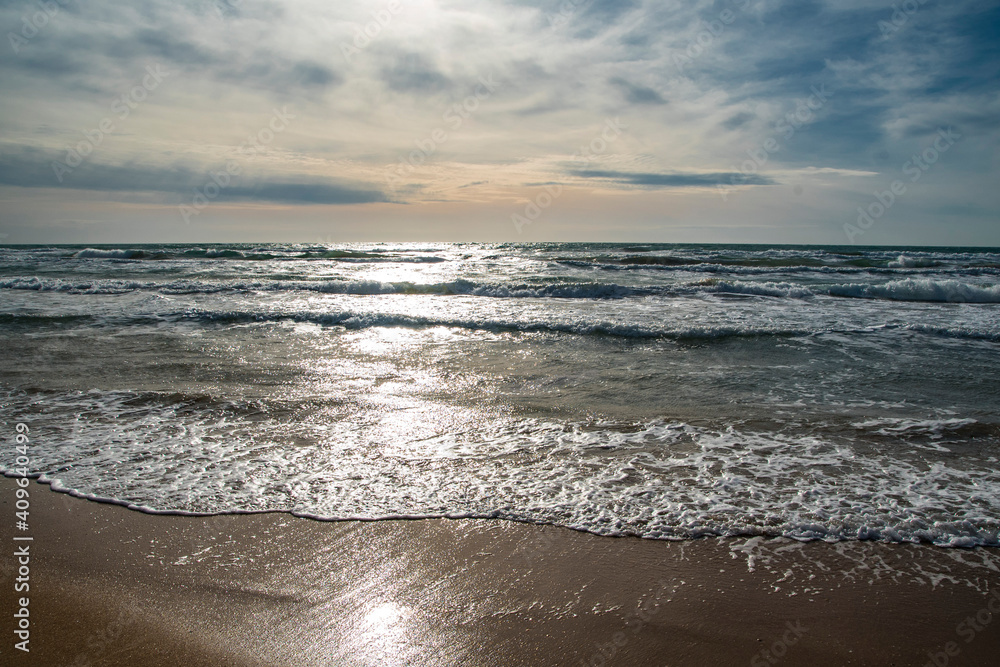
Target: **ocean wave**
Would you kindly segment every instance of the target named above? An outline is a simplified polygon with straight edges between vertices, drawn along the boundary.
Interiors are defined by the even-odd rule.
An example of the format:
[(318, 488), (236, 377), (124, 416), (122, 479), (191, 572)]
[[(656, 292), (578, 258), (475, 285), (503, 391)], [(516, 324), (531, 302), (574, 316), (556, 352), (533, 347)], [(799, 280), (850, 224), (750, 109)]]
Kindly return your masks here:
[(885, 275), (896, 276), (909, 273), (925, 275), (929, 272), (962, 276), (995, 275), (1000, 274), (1000, 266), (987, 263), (977, 263), (957, 260), (950, 262), (939, 260), (901, 255), (894, 259), (874, 258), (851, 259), (839, 261), (824, 261), (817, 259), (799, 259), (785, 258), (746, 260), (720, 260), (711, 258), (697, 259), (650, 257), (625, 258), (620, 260), (609, 258), (560, 258), (551, 260), (560, 265), (582, 269), (602, 271), (726, 274), (747, 276), (760, 275), (811, 275), (820, 274), (839, 275)]
[(330, 311), (280, 311), (232, 310), (220, 311), (192, 309), (185, 311), (124, 315), (118, 313), (107, 315), (0, 313), (0, 323), (25, 326), (73, 323), (88, 325), (110, 325), (118, 327), (161, 325), (165, 323), (186, 323), (212, 325), (273, 324), (284, 322), (305, 323), (350, 330), (360, 330), (372, 328), (399, 328), (426, 329), (440, 327), (478, 331), (521, 333), (547, 333), (618, 338), (711, 341), (739, 338), (777, 337), (782, 338), (811, 337), (828, 335), (849, 336), (876, 335), (891, 330), (906, 330), (934, 337), (976, 341), (1000, 342), (1000, 328), (938, 327), (921, 324), (898, 324), (856, 328), (765, 325), (699, 325), (664, 327), (653, 321), (649, 324), (607, 319), (561, 318), (555, 314), (552, 319), (492, 319), (488, 317), (425, 317), (396, 313), (369, 313), (346, 310)]
[(787, 264), (779, 266), (768, 266), (757, 263), (735, 264), (724, 264), (701, 260), (688, 260), (668, 258), (639, 257), (628, 261), (590, 260), (571, 258), (564, 258), (553, 260), (557, 264), (583, 269), (607, 271), (640, 272), (664, 272), (729, 273), (746, 275), (801, 272), (862, 273), (866, 269), (846, 266), (816, 266), (800, 264)]
[(617, 261), (605, 259), (605, 263), (616, 263), (626, 265), (649, 266), (686, 266), (700, 264), (704, 262), (696, 259), (659, 256), (632, 256), (623, 258)]
[(439, 263), (448, 261), (444, 258), (433, 255), (403, 255), (378, 251), (363, 252), (359, 251), (327, 250), (305, 252), (294, 256), (295, 259), (331, 259), (345, 262), (386, 263)]
[(553, 260), (562, 263), (577, 263), (581, 265), (606, 266), (611, 265), (639, 268), (665, 268), (699, 266), (765, 268), (773, 269), (790, 268), (818, 268), (843, 266), (840, 262), (828, 263), (819, 258), (807, 256), (761, 257), (704, 256), (698, 257), (667, 255), (629, 255), (621, 257), (603, 255), (590, 257), (558, 257)]
[(36, 314), (14, 313), (0, 313), (0, 323), (18, 325), (59, 324), (91, 323), (94, 319), (93, 315), (71, 314)]
[(249, 260), (270, 260), (281, 256), (275, 254), (263, 252), (251, 252), (247, 253), (235, 250), (227, 249), (210, 249), (203, 251), (187, 251), (182, 255), (185, 257), (202, 257), (210, 259), (226, 259)]
[[(599, 263), (570, 259), (563, 259), (556, 262), (561, 265), (582, 269), (611, 272), (703, 273), (741, 276), (802, 275), (826, 274), (833, 275), (899, 274), (900, 270), (887, 268), (886, 262), (859, 264), (850, 263), (825, 265), (821, 264), (811, 265), (799, 263), (769, 265), (760, 263), (726, 264), (703, 262), (679, 263), (660, 263), (656, 262), (623, 264), (619, 263)], [(980, 271), (990, 272), (989, 268)]]
[(543, 284), (478, 282), (462, 279), (437, 283), (391, 282), (368, 280), (237, 280), (217, 281), (179, 280), (163, 282), (117, 279), (76, 280), (33, 276), (15, 276), (0, 279), (0, 289), (99, 295), (113, 295), (136, 291), (153, 291), (165, 294), (211, 294), (223, 292), (266, 292), (299, 291), (358, 296), (405, 295), (470, 296), (503, 299), (537, 298), (542, 299), (613, 300), (655, 296), (665, 298), (703, 294), (736, 295), (755, 297), (806, 299), (818, 296), (881, 300), (938, 303), (970, 303), (987, 304), (1000, 303), (1000, 285), (975, 285), (959, 281), (908, 278), (879, 284), (851, 283), (806, 286), (789, 282), (710, 279), (663, 285), (632, 286), (600, 282), (560, 282)]
[(799, 286), (790, 283), (733, 281), (723, 281), (715, 279), (709, 279), (695, 284), (693, 289), (724, 294), (737, 294), (753, 296), (762, 296), (784, 298), (805, 298), (815, 296), (814, 292), (807, 287)]
[(310, 250), (306, 251), (265, 248), (245, 249), (223, 248), (196, 248), (178, 250), (162, 248), (156, 251), (137, 249), (100, 249), (88, 248), (72, 253), (71, 258), (85, 259), (137, 260), (150, 259), (158, 260), (167, 259), (193, 260), (202, 259), (243, 261), (294, 260), (332, 260), (346, 262), (385, 263), (440, 263), (448, 260), (437, 256), (339, 250)]
[(985, 423), (969, 418), (916, 419), (904, 418), (882, 417), (854, 423), (854, 428), (863, 433), (869, 434), (873, 433), (901, 440), (914, 441), (927, 441), (932, 443), (965, 442), (974, 439), (992, 439), (1000, 436), (1000, 425)]
[(481, 283), (465, 280), (458, 280), (443, 283), (417, 284), (408, 282), (392, 283), (373, 281), (330, 281), (319, 283), (286, 283), (279, 285), (278, 289), (290, 288), (340, 294), (428, 294), (480, 296), (498, 298), (555, 298), (578, 299), (614, 299), (649, 294), (653, 290), (606, 283), (594, 283), (590, 282), (537, 285), (521, 284)]
[[(932, 257), (919, 254), (899, 254), (894, 257), (883, 252), (859, 257), (826, 253), (776, 256), (704, 255), (644, 254), (575, 256), (560, 255), (542, 260), (561, 265), (596, 271), (685, 272), (745, 276), (781, 274), (791, 276), (799, 274), (881, 274), (896, 275), (909, 273), (924, 275), (929, 271), (960, 276), (989, 275), (1000, 274), (1000, 265), (982, 261), (983, 257), (974, 255), (936, 254)], [(386, 263), (423, 264), (448, 262), (448, 258), (431, 254), (379, 249), (298, 248), (288, 246), (234, 247), (198, 247), (153, 246), (134, 248), (89, 248), (73, 251), (68, 258), (119, 261), (160, 260), (214, 260), (219, 262), (262, 261), (288, 262), (305, 261), (330, 261), (349, 264), (382, 264)]]
[(118, 294), (131, 291), (157, 291), (169, 294), (184, 294), (259, 291), (310, 291), (330, 294), (363, 295), (415, 294), (420, 295), (461, 295), (506, 298), (616, 299), (652, 294), (663, 291), (650, 288), (630, 287), (609, 283), (569, 282), (535, 285), (523, 283), (480, 283), (463, 279), (438, 283), (389, 282), (366, 280), (356, 281), (336, 280), (292, 281), (223, 281), (213, 282), (186, 280), (163, 282), (105, 279), (72, 281), (65, 279), (24, 276), (0, 279), (0, 289), (43, 291), (88, 294)]
[(546, 332), (578, 335), (649, 339), (657, 338), (686, 339), (717, 339), (738, 337), (781, 336), (791, 337), (815, 334), (811, 330), (800, 328), (786, 328), (771, 326), (692, 326), (665, 328), (608, 320), (559, 319), (505, 320), (485, 318), (437, 317), (425, 317), (391, 313), (364, 313), (351, 311), (321, 312), (298, 311), (294, 312), (224, 311), (190, 310), (180, 313), (158, 315), (162, 320), (225, 324), (262, 323), (289, 321), (340, 327), (351, 330), (384, 327), (428, 328), (441, 327), (487, 331), (504, 331), (526, 333)]
[(890, 268), (928, 268), (941, 266), (941, 262), (926, 258), (916, 258), (901, 254), (897, 259), (889, 262), (887, 266)]
[[(32, 423), (38, 437), (31, 461), (38, 477), (55, 488), (155, 513), (218, 514), (275, 511), (323, 519), (389, 519), (401, 517), (497, 518), (560, 525), (603, 535), (670, 539), (746, 535), (781, 536), (800, 539), (930, 542), (943, 546), (1000, 545), (1000, 476), (988, 455), (941, 456), (932, 451), (860, 447), (852, 437), (755, 430), (739, 423), (713, 426), (661, 420), (640, 423), (580, 422), (469, 416), (468, 428), (436, 430), (428, 438), (406, 443), (408, 456), (397, 455), (400, 443), (386, 432), (357, 427), (358, 411), (349, 419), (325, 418), (297, 418), (295, 405), (234, 406), (223, 401), (157, 393), (95, 390), (86, 392), (7, 392), (0, 404), (0, 418), (8, 419), (43, 401), (47, 411)], [(931, 425), (865, 424), (866, 429), (886, 427), (888, 433)], [(1, 460), (0, 471), (12, 472)]]
[(956, 303), (1000, 303), (1000, 285), (988, 286), (972, 285), (954, 280), (940, 280), (907, 278), (879, 285), (863, 284), (849, 284), (830, 286), (827, 291), (830, 295), (839, 297), (931, 302)]
[(119, 280), (105, 279), (89, 281), (71, 281), (30, 276), (31, 277), (15, 277), (0, 280), (0, 289), (5, 289), (84, 294), (120, 294), (138, 290), (157, 289), (158, 283), (144, 282), (132, 280)]
[(991, 330), (979, 330), (968, 327), (943, 327), (912, 323), (904, 326), (905, 329), (931, 336), (946, 338), (989, 341), (992, 342), (1000, 342), (1000, 326), (996, 326)]
[(72, 254), (74, 258), (82, 259), (87, 258), (112, 259), (142, 259), (150, 256), (148, 253), (142, 250), (116, 249), (98, 249), (88, 248)]

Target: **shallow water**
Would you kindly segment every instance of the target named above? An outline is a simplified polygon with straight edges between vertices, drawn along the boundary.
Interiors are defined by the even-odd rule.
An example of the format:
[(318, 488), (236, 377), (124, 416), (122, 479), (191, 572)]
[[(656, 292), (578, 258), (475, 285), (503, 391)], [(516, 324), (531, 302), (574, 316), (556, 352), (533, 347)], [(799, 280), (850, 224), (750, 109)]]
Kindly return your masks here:
[(66, 488), (155, 510), (218, 512), (275, 509), (325, 517), (496, 516), (570, 526), (598, 533), (681, 539), (706, 534), (783, 535), (796, 538), (923, 540), (945, 545), (1000, 544), (1000, 354), (1000, 250), (954, 249), (575, 244), (344, 245), (0, 247), (0, 418), (32, 427), (33, 471)]

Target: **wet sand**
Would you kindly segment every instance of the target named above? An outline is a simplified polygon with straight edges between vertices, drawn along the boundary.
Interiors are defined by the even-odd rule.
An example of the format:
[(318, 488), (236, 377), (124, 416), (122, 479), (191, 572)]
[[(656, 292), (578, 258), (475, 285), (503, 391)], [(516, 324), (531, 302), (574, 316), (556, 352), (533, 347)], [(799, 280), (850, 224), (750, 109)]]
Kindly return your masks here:
[[(674, 542), (606, 538), (554, 527), (485, 520), (320, 522), (278, 514), (205, 517), (154, 516), (58, 494), (32, 481), (30, 491), (30, 541), (30, 655), (13, 650), (15, 560), (9, 547), (0, 563), (4, 624), (0, 663), (17, 665), (623, 665), (994, 665), (1000, 643), (1000, 589), (1000, 550), (847, 542), (832, 544), (744, 538)], [(15, 480), (1, 479), (0, 490), (4, 542), (13, 542)]]

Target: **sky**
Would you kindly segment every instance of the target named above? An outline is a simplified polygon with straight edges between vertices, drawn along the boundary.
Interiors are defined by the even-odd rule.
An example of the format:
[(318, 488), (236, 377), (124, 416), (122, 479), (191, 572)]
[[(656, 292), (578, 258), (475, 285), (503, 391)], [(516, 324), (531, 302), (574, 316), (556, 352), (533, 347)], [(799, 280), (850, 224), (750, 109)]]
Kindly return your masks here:
[(472, 241), (607, 241), (1000, 246), (1000, 2), (769, 0), (672, 1), (668, 0), (201, 0), (0, 0), (0, 243)]

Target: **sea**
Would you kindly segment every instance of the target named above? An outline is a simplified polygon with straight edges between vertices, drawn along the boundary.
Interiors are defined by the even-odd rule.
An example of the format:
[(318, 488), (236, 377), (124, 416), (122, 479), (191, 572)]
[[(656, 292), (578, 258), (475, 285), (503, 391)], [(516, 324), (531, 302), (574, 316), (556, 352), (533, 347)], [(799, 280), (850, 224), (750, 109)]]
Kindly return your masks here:
[(0, 417), (5, 429), (0, 471), (15, 475), (14, 424), (30, 428), (29, 472), (58, 490), (155, 513), (206, 514), (275, 511), (323, 519), (486, 518), (550, 524), (611, 536), (682, 540), (707, 536), (782, 536), (799, 540), (921, 542), (953, 547), (1000, 544), (1000, 249), (569, 243), (499, 244), (276, 244), (0, 246)]

